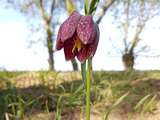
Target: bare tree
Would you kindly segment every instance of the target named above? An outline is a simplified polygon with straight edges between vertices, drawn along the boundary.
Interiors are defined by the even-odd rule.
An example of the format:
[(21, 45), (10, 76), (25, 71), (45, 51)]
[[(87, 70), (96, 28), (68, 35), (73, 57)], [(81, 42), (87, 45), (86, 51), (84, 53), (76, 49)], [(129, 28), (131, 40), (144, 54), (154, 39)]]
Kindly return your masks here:
[[(148, 47), (144, 46), (142, 47), (138, 50), (136, 47), (138, 46), (138, 44), (142, 39), (140, 36), (144, 29), (146, 25), (147, 21), (151, 20), (154, 16), (158, 14), (157, 8), (158, 10), (158, 4), (156, 4), (156, 0), (149, 1), (147, 0), (146, 1), (140, 0), (134, 1), (136, 0), (125, 0), (121, 3), (118, 4), (122, 7), (120, 7), (119, 11), (121, 11), (118, 17), (119, 17), (118, 19), (120, 24), (120, 28), (122, 28), (123, 38), (123, 45), (124, 47), (122, 51), (122, 60), (126, 71), (127, 70), (132, 70), (134, 69), (135, 59), (138, 55), (138, 53), (141, 52), (146, 51), (144, 50)], [(139, 52), (135, 52), (137, 51), (135, 50), (137, 49)], [(118, 14), (117, 12), (116, 16), (117, 18), (117, 14)], [(123, 11), (122, 9), (123, 7)]]
[(98, 14), (100, 14), (97, 20), (96, 21), (97, 24), (99, 24), (104, 16), (105, 16), (105, 14), (108, 10), (116, 1), (117, 0), (104, 0), (102, 4), (103, 4), (101, 7), (101, 12)]
[(40, 1), (36, 3), (37, 6), (39, 11), (44, 23), (43, 23), (47, 36), (47, 45), (49, 58), (48, 59), (49, 66), (49, 70), (53, 70), (55, 69), (54, 66), (53, 50), (53, 41), (52, 37), (53, 39), (52, 35), (53, 37), (52, 30), (52, 26), (51, 22), (52, 22), (53, 13), (55, 2), (55, 0), (53, 0), (49, 8), (50, 8), (50, 11), (48, 15), (47, 15), (44, 5), (44, 1), (42, 0), (38, 0)]
[[(48, 51), (48, 60), (49, 70), (55, 70), (54, 63), (54, 49), (53, 51), (54, 44), (54, 40), (53, 33), (56, 25), (58, 21), (55, 19), (56, 14), (58, 14), (58, 12), (56, 13), (54, 12), (55, 8), (58, 9), (58, 5), (57, 0), (47, 0), (49, 1), (41, 0), (5, 0), (1, 0), (4, 2), (2, 3), (7, 3), (7, 6), (11, 7), (22, 13), (27, 19), (27, 22), (33, 27), (30, 27), (33, 33), (34, 32), (38, 30), (40, 31), (43, 37), (42, 38), (37, 38), (37, 42), (40, 39), (46, 44)], [(53, 13), (55, 16), (55, 18), (53, 20)], [(60, 14), (60, 11), (59, 12)]]

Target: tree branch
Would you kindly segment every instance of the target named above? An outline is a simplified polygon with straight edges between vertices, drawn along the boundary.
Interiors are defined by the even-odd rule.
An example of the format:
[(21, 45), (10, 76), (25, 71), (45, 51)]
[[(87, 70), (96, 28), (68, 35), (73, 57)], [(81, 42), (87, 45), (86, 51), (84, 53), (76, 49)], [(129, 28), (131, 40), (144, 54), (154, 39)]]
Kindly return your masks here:
[(102, 12), (98, 19), (97, 19), (96, 23), (99, 24), (104, 16), (106, 12), (110, 7), (116, 0), (109, 0), (108, 4), (107, 2), (106, 5), (105, 4), (102, 8)]
[(39, 9), (41, 17), (46, 21), (48, 21), (48, 17), (45, 12), (43, 4), (43, 0), (39, 0), (39, 2), (37, 4), (39, 3), (39, 5), (37, 5)]
[(55, 0), (52, 0), (50, 13), (50, 20), (53, 16), (53, 12), (55, 7)]

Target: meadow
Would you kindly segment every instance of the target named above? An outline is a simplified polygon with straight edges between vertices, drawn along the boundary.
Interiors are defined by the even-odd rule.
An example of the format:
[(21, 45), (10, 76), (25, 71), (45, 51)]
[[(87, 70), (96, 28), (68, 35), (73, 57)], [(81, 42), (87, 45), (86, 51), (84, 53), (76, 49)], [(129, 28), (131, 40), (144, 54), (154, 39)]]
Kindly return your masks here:
[[(44, 71), (30, 72), (26, 71), (22, 72), (12, 72), (4, 71), (0, 73), (0, 114), (1, 120), (84, 120), (85, 112), (85, 105), (84, 84), (81, 77), (80, 72), (56, 72)], [(160, 120), (160, 104), (159, 100), (160, 92), (160, 71), (131, 71), (127, 72), (119, 71), (94, 71), (94, 78), (92, 82), (91, 91), (91, 120)]]

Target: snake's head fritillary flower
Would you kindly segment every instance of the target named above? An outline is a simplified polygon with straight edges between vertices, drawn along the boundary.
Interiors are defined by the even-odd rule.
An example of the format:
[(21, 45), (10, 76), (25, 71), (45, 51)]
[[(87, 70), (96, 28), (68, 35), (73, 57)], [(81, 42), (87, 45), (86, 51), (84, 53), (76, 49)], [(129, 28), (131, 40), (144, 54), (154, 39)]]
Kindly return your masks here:
[(84, 16), (79, 14), (78, 12), (74, 11), (69, 17), (68, 19), (64, 21), (64, 22), (60, 27), (58, 33), (57, 41), (56, 46), (56, 50), (60, 50), (60, 49), (64, 48), (65, 59), (67, 60), (71, 60), (76, 57), (77, 57), (80, 62), (82, 63), (87, 59), (90, 57), (94, 56), (94, 55), (96, 51), (99, 40), (99, 29), (97, 24), (96, 23), (95, 24), (91, 15)]

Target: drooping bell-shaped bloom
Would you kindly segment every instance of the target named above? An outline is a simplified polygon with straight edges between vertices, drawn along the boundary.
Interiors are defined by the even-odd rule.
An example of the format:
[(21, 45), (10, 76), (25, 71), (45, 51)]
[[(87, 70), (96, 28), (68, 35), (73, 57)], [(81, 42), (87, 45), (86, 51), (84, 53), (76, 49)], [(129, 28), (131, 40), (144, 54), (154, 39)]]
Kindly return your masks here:
[(74, 11), (69, 17), (68, 19), (64, 21), (64, 22), (60, 27), (58, 33), (57, 41), (56, 46), (56, 50), (60, 50), (60, 49), (64, 48), (65, 59), (67, 60), (71, 60), (75, 57), (77, 57), (80, 62), (82, 63), (87, 59), (90, 57), (94, 56), (94, 55), (96, 51), (99, 40), (99, 29), (97, 24), (96, 23), (95, 24), (91, 15), (84, 16), (79, 14), (78, 12)]

